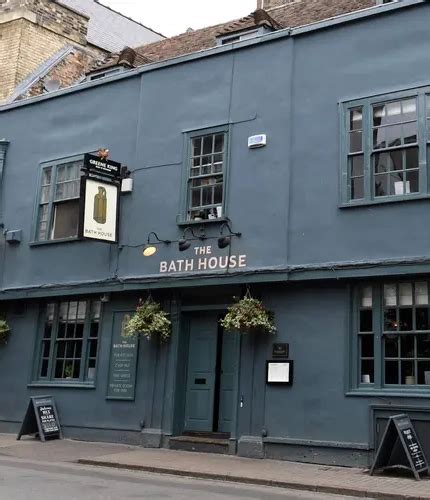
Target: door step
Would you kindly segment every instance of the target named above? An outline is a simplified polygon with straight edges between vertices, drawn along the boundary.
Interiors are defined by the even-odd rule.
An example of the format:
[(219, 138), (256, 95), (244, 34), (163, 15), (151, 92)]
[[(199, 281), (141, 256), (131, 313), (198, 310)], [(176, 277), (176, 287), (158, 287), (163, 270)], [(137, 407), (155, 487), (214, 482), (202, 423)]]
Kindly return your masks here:
[(183, 436), (170, 437), (169, 448), (175, 450), (196, 452), (207, 453), (228, 454), (229, 448), (229, 440), (209, 435), (208, 436), (188, 435), (181, 435)]

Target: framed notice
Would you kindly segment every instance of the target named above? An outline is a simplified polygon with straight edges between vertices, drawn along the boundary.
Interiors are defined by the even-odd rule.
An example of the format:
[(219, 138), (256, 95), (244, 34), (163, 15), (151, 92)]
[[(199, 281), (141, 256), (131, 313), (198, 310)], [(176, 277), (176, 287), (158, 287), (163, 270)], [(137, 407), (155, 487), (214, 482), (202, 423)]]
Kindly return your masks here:
[(139, 340), (138, 337), (124, 337), (122, 334), (133, 312), (115, 312), (114, 317), (108, 380), (107, 394), (106, 399), (127, 400), (132, 401), (135, 399), (136, 377), (138, 357)]
[(119, 198), (119, 185), (89, 177), (83, 177), (81, 183), (81, 203), (80, 226), (79, 236), (83, 238), (116, 243), (118, 240)]
[(293, 361), (288, 360), (282, 361), (274, 361), (267, 361), (266, 382), (268, 384), (288, 385), (292, 385), (293, 379)]

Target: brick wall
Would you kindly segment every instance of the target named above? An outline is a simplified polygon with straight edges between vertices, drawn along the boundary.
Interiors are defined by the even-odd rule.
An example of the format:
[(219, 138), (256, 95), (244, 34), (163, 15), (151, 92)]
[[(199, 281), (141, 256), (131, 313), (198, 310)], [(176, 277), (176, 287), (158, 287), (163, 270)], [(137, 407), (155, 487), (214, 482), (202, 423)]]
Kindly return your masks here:
[(88, 17), (52, 0), (0, 0), (0, 15), (15, 12), (19, 9), (24, 9), (32, 13), (36, 16), (36, 23), (70, 40), (83, 46), (87, 44), (86, 38), (88, 25)]
[[(7, 99), (18, 85), (38, 69), (44, 63), (66, 46), (72, 46), (77, 49), (73, 57), (67, 56), (67, 61), (74, 66), (69, 69), (64, 64), (60, 64), (64, 74), (60, 77), (53, 75), (62, 82), (62, 87), (67, 86), (77, 81), (90, 65), (90, 61), (105, 55), (105, 52), (93, 46), (88, 46), (86, 38), (88, 18), (51, 0), (0, 0), (0, 101)], [(43, 80), (40, 85), (43, 90)], [(77, 53), (82, 53), (78, 58)]]
[(0, 25), (0, 101), (6, 98), (11, 93), (15, 86), (18, 61), (23, 20), (19, 20), (12, 23), (8, 23), (4, 25)]
[(79, 50), (75, 50), (75, 51), (67, 55), (64, 59), (42, 78), (37, 82), (25, 93), (21, 95), (18, 99), (23, 99), (43, 94), (45, 91), (45, 83), (53, 79), (60, 81), (60, 88), (67, 87), (77, 83), (92, 67), (94, 64), (94, 58), (87, 52), (83, 52)]

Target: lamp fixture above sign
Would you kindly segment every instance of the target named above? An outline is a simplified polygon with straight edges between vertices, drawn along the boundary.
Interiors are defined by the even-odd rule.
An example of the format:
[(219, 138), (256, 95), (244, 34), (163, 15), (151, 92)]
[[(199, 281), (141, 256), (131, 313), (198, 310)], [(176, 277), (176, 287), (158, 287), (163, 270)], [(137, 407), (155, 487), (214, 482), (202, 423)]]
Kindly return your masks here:
[[(227, 223), (223, 223), (221, 226), (220, 231), (220, 236), (218, 239), (218, 247), (221, 249), (228, 247), (231, 243), (231, 238), (232, 236), (241, 237), (243, 233), (239, 232), (233, 232), (230, 227), (231, 226)], [(227, 228), (229, 232), (229, 234), (224, 236), (224, 229)]]
[[(191, 241), (195, 240), (199, 240), (203, 241), (208, 238), (207, 237), (202, 226), (200, 229), (200, 234), (198, 235), (195, 234), (192, 227), (189, 226), (184, 229), (182, 238), (179, 240), (178, 245), (179, 251), (184, 251), (188, 249), (191, 245)], [(187, 231), (191, 232), (193, 238), (186, 238), (186, 235)]]
[[(179, 240), (164, 240), (158, 237), (157, 233), (153, 232), (149, 232), (146, 244), (144, 244), (142, 254), (146, 257), (152, 257), (157, 251), (157, 246), (162, 243), (168, 245), (172, 243), (178, 243), (178, 250), (182, 252), (190, 248), (192, 241), (201, 241), (217, 239), (218, 241), (218, 248), (223, 249), (230, 245), (232, 236), (241, 237), (243, 233), (237, 232), (233, 232), (229, 223), (223, 223), (220, 228), (220, 232), (218, 236), (207, 236), (203, 225), (199, 229), (199, 233), (195, 234), (193, 227), (189, 226), (184, 229), (182, 236)], [(142, 244), (137, 245), (120, 245), (120, 247), (134, 247), (134, 248), (142, 246)], [(228, 229), (228, 234), (224, 235), (224, 230)], [(187, 232), (191, 233), (191, 237), (187, 236)]]
[[(163, 243), (169, 245), (171, 242), (171, 240), (163, 240), (158, 237), (157, 233), (151, 231), (148, 235), (147, 242), (144, 247), (142, 252), (145, 257), (149, 257), (153, 255), (157, 252), (157, 246), (159, 243)], [(154, 237), (156, 241), (153, 243), (151, 243), (151, 236), (155, 236)]]

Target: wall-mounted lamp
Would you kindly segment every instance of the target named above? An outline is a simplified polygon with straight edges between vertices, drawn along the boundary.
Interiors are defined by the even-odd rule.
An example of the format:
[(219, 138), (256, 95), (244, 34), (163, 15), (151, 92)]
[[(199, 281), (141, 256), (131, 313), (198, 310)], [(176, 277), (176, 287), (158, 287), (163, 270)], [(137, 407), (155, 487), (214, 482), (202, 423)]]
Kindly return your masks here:
[[(223, 223), (220, 229), (220, 236), (218, 239), (218, 246), (221, 250), (227, 247), (231, 244), (231, 238), (232, 236), (241, 237), (243, 233), (239, 232), (233, 232), (230, 227), (231, 226), (227, 223)], [(228, 235), (224, 235), (224, 229), (227, 228), (229, 232), (229, 234)]]
[[(169, 245), (171, 242), (171, 240), (161, 240), (155, 232), (150, 232), (148, 235), (147, 243), (144, 247), (143, 250), (143, 254), (145, 257), (149, 257), (153, 255), (157, 252), (157, 246), (159, 243), (163, 243)], [(156, 241), (152, 243), (151, 242), (151, 236), (155, 236), (154, 237)]]
[[(201, 227), (199, 231), (199, 235), (195, 234), (192, 227), (189, 226), (184, 229), (182, 237), (178, 242), (178, 247), (180, 252), (187, 250), (191, 245), (191, 241), (196, 240), (198, 239), (202, 241), (208, 238), (207, 237), (205, 233), (205, 232), (203, 227)], [(191, 232), (193, 238), (186, 238), (186, 235), (187, 231)]]

